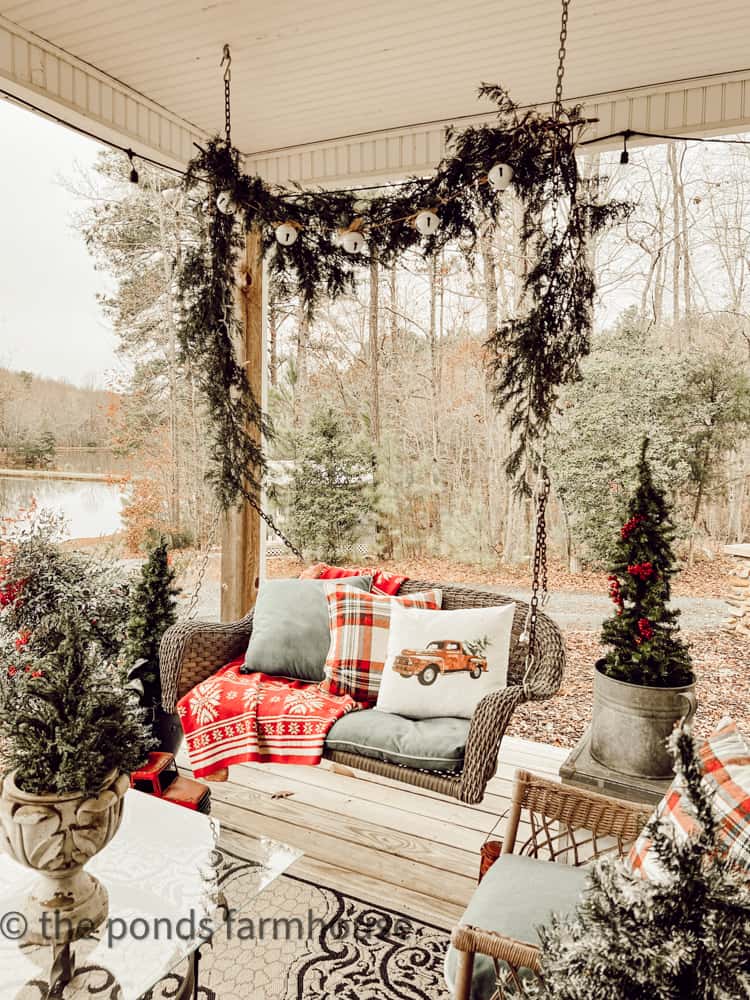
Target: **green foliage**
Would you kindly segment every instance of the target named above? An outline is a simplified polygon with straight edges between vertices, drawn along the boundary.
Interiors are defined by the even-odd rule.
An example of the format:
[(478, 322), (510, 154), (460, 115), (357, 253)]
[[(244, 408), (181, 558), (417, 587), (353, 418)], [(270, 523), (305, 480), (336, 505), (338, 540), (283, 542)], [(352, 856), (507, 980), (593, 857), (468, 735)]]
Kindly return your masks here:
[(0, 742), (3, 754), (3, 769), (17, 770), (17, 783), (23, 790), (33, 794), (78, 792), (95, 795), (111, 770), (129, 773), (142, 763), (151, 741), (142, 719), (143, 714), (115, 669), (106, 665), (86, 634), (74, 622), (58, 619), (53, 629), (60, 637), (59, 645), (27, 671), (14, 668), (0, 670)]
[(583, 364), (584, 381), (567, 389), (546, 451), (556, 494), (564, 507), (568, 526), (578, 554), (591, 564), (606, 565), (614, 556), (613, 539), (624, 514), (623, 486), (635, 477), (642, 438), (648, 433), (653, 474), (658, 484), (675, 492), (690, 478), (686, 426), (694, 413), (683, 401), (688, 369), (686, 360), (667, 351), (644, 335), (636, 316), (628, 312), (614, 334), (597, 339), (591, 356)]
[[(376, 260), (386, 268), (407, 250), (418, 250), (429, 259), (451, 242), (458, 242), (471, 254), (487, 219), (496, 217), (504, 199), (485, 179), (494, 163), (508, 163), (514, 170), (514, 192), (523, 205), (522, 240), (534, 253), (524, 284), (525, 307), (520, 315), (501, 324), (487, 342), (488, 367), (497, 405), (507, 409), (519, 443), (508, 462), (509, 472), (526, 474), (523, 459), (549, 422), (560, 387), (580, 379), (580, 360), (589, 352), (594, 284), (587, 248), (589, 238), (628, 214), (625, 204), (603, 201), (598, 182), (579, 177), (573, 128), (563, 130), (549, 115), (521, 110), (501, 87), (483, 84), (479, 93), (497, 104), (497, 123), (448, 134), (450, 153), (428, 177), (414, 179), (363, 201), (357, 192), (289, 191), (241, 173), (239, 154), (216, 137), (191, 161), (186, 182), (188, 191), (209, 178), (208, 217), (205, 244), (186, 256), (181, 282), (184, 316), (182, 338), (183, 357), (194, 365), (211, 410), (216, 446), (214, 483), (224, 506), (243, 495), (242, 470), (252, 486), (260, 468), (252, 431), (261, 424), (258, 408), (231, 347), (232, 281), (237, 252), (232, 218), (216, 210), (216, 195), (225, 191), (233, 200), (243, 232), (259, 229), (269, 268), (297, 293), (310, 316), (322, 295), (334, 298), (354, 287), (356, 270)], [(412, 223), (414, 212), (438, 205), (441, 224), (436, 234), (423, 239)], [(337, 229), (360, 228), (366, 236), (367, 250), (355, 257), (347, 254), (336, 239)], [(280, 247), (273, 232), (282, 220), (298, 226), (298, 238), (291, 246)], [(580, 108), (568, 108), (563, 117), (575, 122), (580, 116)], [(556, 187), (566, 211), (555, 199)]]
[(463, 645), (465, 650), (469, 655), (477, 657), (484, 657), (492, 643), (491, 638), (487, 635), (468, 641), (463, 641)]
[(348, 554), (361, 531), (363, 520), (372, 514), (372, 501), (370, 481), (372, 473), (372, 455), (369, 447), (354, 436), (342, 417), (330, 409), (316, 411), (297, 443), (297, 455), (292, 473), (290, 504), (291, 511), (290, 534), (293, 540), (313, 558), (334, 562)]
[(144, 688), (142, 704), (150, 709), (161, 703), (161, 690), (159, 664), (159, 648), (164, 632), (177, 621), (175, 596), (181, 591), (174, 586), (175, 572), (169, 564), (167, 540), (161, 539), (151, 550), (141, 570), (140, 579), (131, 587), (130, 610), (122, 653), (122, 661), (129, 676), (137, 675)]
[(610, 593), (615, 604), (615, 614), (603, 624), (601, 638), (608, 650), (600, 667), (607, 676), (630, 683), (661, 687), (679, 686), (689, 683), (692, 678), (690, 657), (686, 645), (678, 636), (677, 618), (680, 612), (669, 609), (671, 578), (676, 573), (672, 544), (674, 532), (664, 492), (654, 483), (647, 454), (648, 439), (643, 442), (638, 471), (638, 485), (627, 507), (627, 520), (621, 529), (610, 579)]
[(42, 509), (7, 525), (0, 539), (3, 587), (18, 588), (17, 598), (6, 605), (0, 618), (0, 635), (29, 634), (29, 653), (43, 655), (55, 648), (59, 640), (57, 623), (62, 617), (75, 622), (76, 626), (108, 661), (116, 658), (124, 639), (128, 612), (129, 579), (125, 571), (106, 557), (62, 549), (57, 542), (64, 518)]
[(542, 947), (542, 974), (545, 985), (525, 994), (544, 1000), (733, 1000), (750, 995), (750, 893), (745, 872), (723, 860), (716, 832), (718, 820), (702, 778), (697, 749), (685, 731), (678, 731), (672, 742), (676, 752), (676, 769), (682, 778), (691, 813), (697, 821), (698, 833), (680, 844), (660, 821), (652, 822), (649, 829), (666, 875), (663, 881), (651, 882), (632, 876), (621, 861), (603, 860), (592, 866), (589, 889), (572, 918), (555, 917), (539, 931)]
[(52, 463), (56, 449), (56, 442), (55, 435), (48, 429), (37, 434), (31, 435), (25, 435), (6, 443), (9, 453), (9, 458), (11, 465), (34, 469), (41, 469), (48, 468)]
[[(206, 217), (201, 242), (186, 252), (179, 276), (179, 291), (182, 309), (178, 333), (181, 363), (191, 370), (209, 411), (211, 434), (210, 451), (211, 465), (207, 474), (222, 508), (226, 510), (244, 498), (252, 502), (257, 497), (264, 468), (264, 461), (259, 442), (261, 433), (271, 433), (250, 385), (246, 369), (236, 354), (234, 340), (242, 337), (235, 304), (235, 272), (239, 257), (239, 235), (230, 216), (214, 210)], [(239, 184), (239, 154), (216, 140), (209, 144), (207, 152), (190, 163), (187, 179), (188, 189), (197, 182), (196, 174), (211, 166), (216, 183), (228, 184), (231, 177)]]

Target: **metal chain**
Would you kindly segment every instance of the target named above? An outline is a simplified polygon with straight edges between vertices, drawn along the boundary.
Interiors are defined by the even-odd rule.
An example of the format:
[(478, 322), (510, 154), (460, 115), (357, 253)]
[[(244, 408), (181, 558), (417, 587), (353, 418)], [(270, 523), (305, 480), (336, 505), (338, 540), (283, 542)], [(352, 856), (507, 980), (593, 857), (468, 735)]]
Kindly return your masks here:
[(225, 133), (227, 146), (231, 146), (231, 56), (230, 49), (228, 44), (224, 44), (223, 49), (222, 59), (220, 64), (224, 71), (225, 119)]
[[(195, 617), (198, 599), (202, 588), (211, 550), (215, 544), (218, 533), (218, 528), (221, 517), (221, 511), (216, 507), (210, 527), (199, 569), (186, 613), (186, 617), (189, 621)], [(304, 562), (304, 556), (300, 549), (292, 543), (271, 517), (254, 499), (248, 498), (247, 502), (258, 514), (265, 523), (279, 538), (282, 542), (295, 556), (300, 562)]]
[[(525, 682), (534, 661), (538, 612), (548, 601), (548, 578), (546, 512), (551, 486), (550, 480), (544, 456), (545, 440), (543, 435), (539, 455), (539, 477), (535, 495), (535, 541), (532, 572), (532, 590), (523, 631), (519, 641), (527, 646)], [(560, 29), (553, 115), (555, 126), (552, 132), (552, 202), (553, 212), (550, 237), (553, 245), (557, 243), (559, 228), (559, 204), (561, 192), (561, 180), (558, 168), (557, 156), (563, 110), (563, 84), (567, 51), (568, 12), (570, 0), (562, 0)]]
[(304, 562), (304, 556), (300, 549), (293, 543), (290, 540), (278, 526), (267, 512), (263, 510), (258, 502), (253, 499), (248, 498), (248, 503), (258, 514), (266, 524), (279, 538), (282, 542), (297, 558), (300, 562)]
[(196, 580), (186, 612), (186, 617), (189, 621), (194, 618), (197, 612), (197, 603), (202, 587), (211, 551), (215, 544), (218, 533), (218, 529), (221, 513), (218, 507), (214, 511), (214, 515), (210, 526)]

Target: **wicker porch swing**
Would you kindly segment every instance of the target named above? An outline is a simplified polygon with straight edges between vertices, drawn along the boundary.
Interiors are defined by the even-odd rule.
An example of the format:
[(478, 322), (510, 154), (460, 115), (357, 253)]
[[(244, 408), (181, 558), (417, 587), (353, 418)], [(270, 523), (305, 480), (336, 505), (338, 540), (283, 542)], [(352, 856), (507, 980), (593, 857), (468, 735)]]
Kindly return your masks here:
[[(506, 687), (487, 694), (479, 703), (471, 718), (461, 771), (441, 772), (397, 764), (362, 754), (326, 748), (323, 755), (333, 762), (450, 796), (468, 804), (480, 803), (497, 768), (500, 746), (515, 709), (524, 702), (548, 700), (560, 690), (565, 662), (565, 649), (562, 635), (556, 624), (542, 611), (547, 599), (546, 509), (550, 490), (542, 437), (541, 447), (532, 464), (538, 469), (538, 483), (535, 495), (535, 537), (531, 597), (528, 604), (483, 590), (430, 581), (408, 580), (399, 591), (402, 595), (436, 588), (442, 591), (442, 609), (451, 610), (515, 604)], [(245, 653), (253, 630), (253, 610), (236, 622), (223, 623), (183, 620), (167, 630), (162, 641), (160, 653), (162, 703), (165, 713), (171, 713), (176, 729), (181, 732), (176, 710), (178, 700), (228, 662)], [(558, 57), (554, 115), (553, 163), (557, 156), (558, 132), (562, 125), (562, 82), (564, 70), (567, 3), (563, 0), (563, 29)], [(250, 499), (252, 507), (302, 562), (302, 552), (287, 539), (256, 500)], [(229, 53), (225, 46), (225, 101), (227, 112), (227, 145), (229, 141)], [(561, 198), (559, 171), (553, 170), (552, 190), (553, 204)], [(551, 226), (556, 237), (558, 214), (554, 211)], [(191, 610), (195, 605), (196, 595), (192, 595)]]

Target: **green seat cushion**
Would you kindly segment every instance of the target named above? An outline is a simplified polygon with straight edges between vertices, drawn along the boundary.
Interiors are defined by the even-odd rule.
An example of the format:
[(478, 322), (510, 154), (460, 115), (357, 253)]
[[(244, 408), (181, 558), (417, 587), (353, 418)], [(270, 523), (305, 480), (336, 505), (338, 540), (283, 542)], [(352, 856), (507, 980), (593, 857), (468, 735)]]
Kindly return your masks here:
[[(261, 584), (255, 606), (251, 636), (241, 673), (260, 673), (313, 682), (324, 680), (324, 667), (330, 644), (330, 631), (326, 588), (333, 581), (289, 579), (268, 580)], [(368, 592), (371, 586), (371, 576), (362, 576), (336, 581), (337, 585)]]
[(350, 712), (338, 720), (331, 729), (326, 740), (326, 747), (331, 750), (355, 753), (387, 762), (426, 770), (460, 772), (463, 766), (464, 751), (469, 731), (470, 720), (455, 718), (441, 718), (414, 720), (374, 709)]
[[(586, 887), (588, 872), (584, 868), (508, 854), (499, 856), (475, 891), (459, 923), (484, 930), (497, 932), (531, 944), (538, 944), (537, 927), (547, 922), (551, 913), (571, 913)], [(474, 965), (470, 1000), (486, 1000), (495, 990), (496, 976), (494, 962), (490, 957), (477, 953)], [(450, 945), (445, 966), (446, 981), (450, 990), (454, 990), (457, 961), (457, 951)]]

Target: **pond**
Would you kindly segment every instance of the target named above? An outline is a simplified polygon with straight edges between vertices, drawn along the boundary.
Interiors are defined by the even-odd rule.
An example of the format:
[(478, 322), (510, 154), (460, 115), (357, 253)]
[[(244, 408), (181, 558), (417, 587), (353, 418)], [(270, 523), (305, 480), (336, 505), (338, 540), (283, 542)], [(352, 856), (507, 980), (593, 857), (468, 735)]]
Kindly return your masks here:
[(17, 478), (1, 476), (0, 481), (0, 516), (12, 515), (21, 507), (28, 506), (33, 497), (39, 506), (62, 512), (66, 519), (66, 538), (89, 538), (108, 535), (121, 530), (122, 487), (116, 484), (94, 481), (77, 481), (47, 478)]

